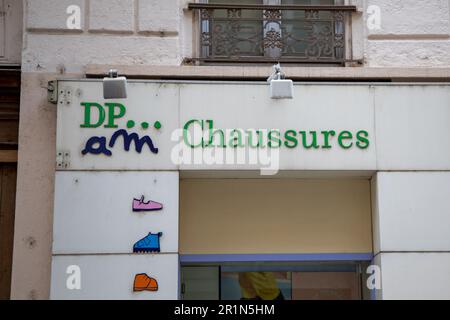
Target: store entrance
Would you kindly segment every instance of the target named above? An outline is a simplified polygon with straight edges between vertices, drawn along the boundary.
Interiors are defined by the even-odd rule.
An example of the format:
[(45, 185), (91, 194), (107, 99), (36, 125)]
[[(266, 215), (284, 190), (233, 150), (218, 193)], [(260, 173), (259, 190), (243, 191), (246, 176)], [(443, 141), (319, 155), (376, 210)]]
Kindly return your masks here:
[(254, 300), (274, 300), (341, 299), (352, 300), (367, 299), (370, 295), (366, 289), (366, 270), (373, 256), (372, 244), (370, 178), (362, 177), (322, 177), (317, 179), (293, 178), (280, 179), (220, 178), (185, 178), (180, 180), (180, 226), (181, 298), (188, 300), (196, 299), (231, 300), (249, 299)]
[(367, 268), (368, 262), (355, 262), (341, 263), (332, 262), (310, 263), (242, 263), (207, 265), (182, 265), (181, 272), (181, 299), (186, 300), (361, 300), (370, 298), (370, 293), (363, 284), (367, 281), (367, 275), (361, 271)]
[(0, 67), (0, 300), (5, 300), (10, 299), (12, 266), (14, 239), (15, 208), (16, 198), (17, 163), (18, 153), (19, 115), (21, 75), (20, 69), (11, 67), (3, 68)]
[(0, 300), (6, 300), (10, 299), (11, 278), (12, 272), (13, 247), (14, 237), (14, 230), (16, 190), (17, 169), (15, 164), (5, 164), (0, 162)]

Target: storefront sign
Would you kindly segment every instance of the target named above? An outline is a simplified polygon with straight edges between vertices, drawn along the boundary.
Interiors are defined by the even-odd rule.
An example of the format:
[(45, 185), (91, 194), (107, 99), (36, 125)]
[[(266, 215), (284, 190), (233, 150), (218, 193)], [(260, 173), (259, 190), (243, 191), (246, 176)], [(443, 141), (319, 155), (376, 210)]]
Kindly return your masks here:
[[(183, 127), (183, 140), (186, 145), (193, 148), (199, 147), (240, 148), (244, 147), (259, 148), (279, 148), (283, 147), (290, 148), (302, 147), (306, 149), (331, 149), (336, 145), (343, 149), (350, 149), (354, 147), (361, 149), (367, 149), (370, 144), (368, 131), (364, 130), (353, 131), (347, 130), (309, 130), (289, 129), (285, 130), (273, 129), (219, 129), (214, 127), (214, 120), (203, 120), (193, 119), (186, 122)], [(126, 119), (126, 105), (117, 102), (101, 104), (96, 102), (81, 102), (81, 106), (84, 110), (84, 121), (79, 128), (101, 128), (114, 129), (110, 136), (92, 136), (87, 140), (81, 153), (85, 155), (90, 154), (112, 156), (113, 147), (121, 148), (127, 152), (131, 150), (140, 153), (146, 148), (146, 152), (157, 154), (159, 148), (155, 146), (150, 134), (146, 132), (141, 135), (133, 131), (136, 121)], [(193, 128), (201, 131), (197, 131), (198, 141), (194, 141), (190, 134)], [(122, 118), (126, 120), (126, 129), (118, 126), (117, 121)], [(143, 130), (147, 130), (150, 124), (142, 118), (141, 126)], [(161, 123), (156, 121), (154, 127), (158, 131), (161, 127)]]
[[(171, 83), (131, 82), (128, 87), (129, 94), (127, 99), (107, 100), (102, 99), (102, 83), (94, 81), (62, 81), (59, 87), (62, 92), (71, 92), (71, 96), (63, 96), (58, 104), (57, 165), (58, 170), (259, 170), (271, 167), (275, 173), (281, 170), (376, 170), (376, 153), (373, 105), (367, 102), (373, 100), (373, 95), (367, 86), (295, 86), (297, 99), (276, 101), (267, 96), (267, 87), (263, 85), (247, 84), (220, 85), (205, 83)], [(233, 160), (245, 158), (237, 153), (253, 153), (241, 161)], [(212, 158), (208, 153), (215, 153)], [(220, 153), (228, 154), (221, 157)]]
[[(128, 299), (174, 299), (178, 297), (177, 285), (178, 273), (178, 189), (179, 175), (174, 172), (154, 172), (120, 171), (98, 172), (86, 171), (64, 172), (58, 171), (56, 175), (53, 238), (52, 299), (65, 299), (119, 298)], [(66, 286), (68, 268), (75, 268), (79, 271), (79, 286)], [(139, 199), (134, 197), (138, 194), (143, 194)], [(162, 201), (145, 200), (147, 198)]]
[[(136, 133), (127, 131), (126, 129), (121, 129), (114, 131), (109, 139), (105, 136), (93, 136), (87, 140), (85, 147), (81, 152), (83, 155), (88, 154), (103, 154), (110, 157), (112, 154), (111, 149), (115, 146), (118, 139), (122, 139), (123, 143), (123, 149), (126, 151), (130, 151), (131, 144), (134, 144), (134, 149), (137, 153), (141, 153), (144, 146), (148, 146), (150, 152), (157, 154), (159, 150), (154, 145), (152, 140), (149, 135), (140, 136)], [(125, 105), (118, 103), (106, 103), (104, 108), (100, 103), (82, 102), (81, 105), (84, 109), (84, 123), (79, 126), (82, 128), (96, 128), (102, 126), (106, 119), (107, 121), (103, 127), (116, 129), (118, 126), (115, 120), (125, 116), (126, 110)], [(129, 130), (134, 127), (135, 123), (132, 119), (127, 122), (127, 129)], [(97, 110), (95, 123), (92, 119), (92, 109)], [(141, 124), (143, 129), (147, 129), (149, 125), (148, 122), (143, 121)], [(155, 128), (159, 129), (161, 126), (159, 122), (155, 122)], [(105, 113), (105, 107), (109, 111)]]
[[(244, 147), (259, 148), (279, 148), (283, 147), (290, 148), (302, 147), (306, 149), (332, 149), (334, 144), (332, 140), (335, 139), (340, 147), (344, 149), (349, 149), (355, 146), (361, 149), (367, 149), (370, 145), (368, 132), (364, 130), (353, 132), (346, 130), (339, 131), (333, 130), (309, 130), (309, 131), (290, 129), (286, 130), (270, 129), (218, 129), (214, 127), (214, 120), (198, 120), (194, 119), (187, 122), (183, 128), (183, 139), (185, 144), (193, 148), (200, 147), (240, 148)], [(189, 129), (195, 126), (201, 130), (201, 137), (198, 141), (194, 141), (190, 136)], [(203, 138), (206, 134), (207, 139)]]

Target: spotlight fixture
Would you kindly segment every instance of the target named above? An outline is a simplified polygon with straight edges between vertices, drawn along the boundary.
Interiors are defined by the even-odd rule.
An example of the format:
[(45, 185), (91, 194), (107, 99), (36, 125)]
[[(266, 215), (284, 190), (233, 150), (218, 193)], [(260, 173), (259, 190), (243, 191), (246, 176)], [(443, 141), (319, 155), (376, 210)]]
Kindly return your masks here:
[(274, 70), (272, 74), (267, 80), (270, 84), (270, 97), (273, 99), (293, 99), (293, 80), (285, 79), (285, 75), (282, 71), (279, 63), (273, 66)]
[(117, 70), (112, 69), (108, 71), (108, 76), (103, 79), (103, 93), (104, 99), (122, 99), (127, 98), (127, 79), (123, 76), (119, 77)]

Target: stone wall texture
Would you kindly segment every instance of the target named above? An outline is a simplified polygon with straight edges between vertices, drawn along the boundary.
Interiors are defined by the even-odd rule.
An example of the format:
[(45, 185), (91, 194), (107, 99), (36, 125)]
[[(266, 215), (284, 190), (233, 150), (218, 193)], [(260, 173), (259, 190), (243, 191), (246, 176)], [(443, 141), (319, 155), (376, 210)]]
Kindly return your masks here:
[[(450, 1), (446, 0), (365, 0), (365, 24), (366, 32), (364, 56), (368, 67), (450, 67)], [(373, 12), (370, 6), (378, 6), (380, 15), (380, 28), (367, 28), (371, 15), (367, 12)]]
[[(193, 52), (196, 22), (193, 14), (186, 9), (189, 0), (52, 0), (26, 0), (26, 17), (25, 48), (23, 56), (24, 71), (59, 72), (63, 69), (67, 72), (82, 72), (85, 64), (170, 65), (180, 65), (183, 59), (195, 56)], [(354, 13), (353, 40), (355, 58), (364, 58), (366, 67), (437, 67), (450, 66), (450, 0), (348, 0), (346, 4), (357, 4), (358, 12)], [(80, 29), (68, 29), (67, 20), (70, 16), (66, 9), (73, 4), (80, 8)], [(373, 20), (380, 22), (376, 28), (368, 27)], [(379, 13), (379, 17), (374, 17), (374, 7)]]
[[(192, 13), (186, 9), (190, 0), (23, 0), (24, 12), (24, 25), (22, 67), (22, 96), (20, 126), (20, 138), (14, 258), (12, 286), (12, 299), (45, 299), (49, 297), (52, 233), (56, 111), (55, 106), (47, 102), (47, 81), (60, 77), (84, 77), (84, 67), (90, 64), (121, 65), (181, 65), (184, 58), (194, 57), (197, 24)], [(364, 67), (388, 67), (397, 68), (420, 67), (450, 67), (450, 0), (346, 0), (347, 4), (357, 4), (358, 12), (354, 13), (353, 34), (354, 59), (364, 58)], [(76, 5), (79, 9), (79, 29), (68, 28), (68, 19), (74, 19), (75, 12), (67, 9)], [(379, 12), (379, 28), (367, 28), (374, 16), (370, 12)]]
[[(91, 64), (158, 65), (180, 65), (182, 60), (181, 48), (187, 46), (182, 43), (191, 40), (191, 36), (187, 33), (185, 41), (180, 37), (183, 14), (183, 7), (188, 1), (170, 0), (166, 1), (152, 0), (27, 0), (25, 8), (25, 29), (23, 59), (23, 72), (54, 72), (61, 73), (66, 72), (82, 73), (84, 65)], [(69, 28), (67, 22), (74, 17), (73, 11), (67, 9), (74, 5), (79, 7), (79, 28), (75, 29)], [(186, 17), (193, 18), (187, 12)]]

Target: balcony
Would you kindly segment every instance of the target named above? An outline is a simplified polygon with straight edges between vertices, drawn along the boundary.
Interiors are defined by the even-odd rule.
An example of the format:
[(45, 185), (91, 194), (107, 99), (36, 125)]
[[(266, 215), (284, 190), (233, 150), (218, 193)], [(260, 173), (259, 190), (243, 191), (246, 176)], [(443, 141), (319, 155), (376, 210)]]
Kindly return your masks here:
[(272, 63), (277, 62), (303, 64), (336, 64), (343, 65), (347, 62), (357, 62), (352, 59), (351, 36), (351, 20), (352, 12), (356, 11), (356, 6), (320, 5), (264, 5), (242, 4), (237, 5), (190, 3), (188, 8), (194, 10), (199, 22), (198, 51), (196, 59), (202, 63)]

